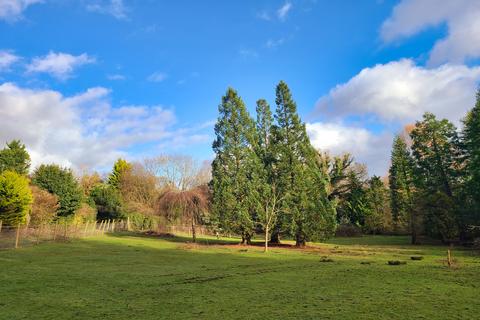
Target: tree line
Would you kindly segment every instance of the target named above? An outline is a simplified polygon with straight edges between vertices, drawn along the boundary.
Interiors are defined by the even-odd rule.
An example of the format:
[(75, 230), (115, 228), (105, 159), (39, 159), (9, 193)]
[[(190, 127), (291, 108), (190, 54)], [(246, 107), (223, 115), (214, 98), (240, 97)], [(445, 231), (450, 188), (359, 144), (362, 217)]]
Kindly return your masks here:
[(189, 156), (163, 155), (135, 162), (118, 159), (109, 174), (89, 173), (79, 174), (55, 164), (43, 164), (30, 171), (30, 157), (23, 143), (17, 140), (11, 141), (0, 152), (0, 219), (4, 225), (51, 223), (60, 219), (80, 220), (128, 219), (139, 229), (151, 229), (154, 224), (174, 223), (190, 226), (195, 241), (195, 227), (200, 223), (219, 233), (241, 236), (243, 243), (251, 243), (254, 236), (262, 235), (267, 251), (269, 243), (279, 243), (282, 238), (293, 238), (298, 246), (304, 246), (307, 241), (321, 240), (336, 235), (358, 235), (364, 233), (411, 234), (413, 243), (417, 243), (420, 236), (426, 235), (446, 242), (459, 241), (467, 242), (479, 236), (480, 216), (480, 90), (477, 94), (476, 104), (463, 119), (461, 130), (445, 119), (438, 119), (429, 112), (394, 138), (391, 155), (391, 165), (387, 177), (369, 176), (366, 166), (356, 162), (351, 154), (333, 155), (324, 150), (317, 150), (312, 146), (287, 83), (281, 82), (276, 86), (274, 111), (265, 99), (257, 100), (255, 117), (251, 116), (241, 97), (230, 87), (221, 100), (213, 145), (215, 156), (212, 162), (200, 165)]
[(426, 235), (447, 242), (459, 240), (467, 242), (477, 236), (480, 223), (480, 90), (477, 94), (476, 104), (463, 120), (463, 126), (460, 131), (447, 119), (438, 119), (431, 113), (425, 113), (423, 118), (394, 138), (391, 156), (391, 166), (387, 177), (368, 177), (366, 166), (356, 163), (350, 154), (332, 156), (326, 151), (316, 150), (311, 144), (288, 86), (283, 81), (276, 86), (275, 109), (273, 115), (267, 100), (261, 99), (256, 102), (256, 120), (250, 115), (243, 101), (234, 89), (229, 88), (221, 100), (213, 145), (215, 156), (212, 166), (212, 214), (217, 226), (225, 232), (241, 235), (243, 243), (249, 243), (254, 234), (264, 234), (266, 251), (269, 243), (278, 243), (281, 236), (294, 238), (297, 246), (304, 246), (307, 241), (324, 239), (334, 234), (353, 235), (360, 233), (390, 233), (411, 234), (413, 243), (417, 243), (419, 235)]
[(118, 219), (129, 219), (133, 229), (153, 230), (160, 223), (190, 224), (194, 229), (196, 224), (205, 222), (204, 215), (208, 211), (209, 195), (207, 184), (210, 179), (209, 166), (201, 165), (189, 156), (165, 155), (146, 159), (141, 162), (128, 162), (122, 158), (116, 161), (110, 173), (102, 176), (96, 172), (77, 175), (70, 169), (54, 164), (42, 164), (30, 172), (30, 157), (23, 143), (13, 139), (4, 149), (0, 150), (0, 220), (3, 225), (15, 226), (26, 223), (35, 226), (66, 220), (73, 223), (97, 220)]

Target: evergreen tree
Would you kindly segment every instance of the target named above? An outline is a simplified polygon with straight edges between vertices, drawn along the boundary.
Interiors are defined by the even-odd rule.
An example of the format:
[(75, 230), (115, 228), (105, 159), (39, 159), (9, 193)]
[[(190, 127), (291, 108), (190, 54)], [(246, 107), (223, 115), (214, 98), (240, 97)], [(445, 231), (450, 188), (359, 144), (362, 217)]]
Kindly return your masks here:
[(364, 230), (373, 234), (388, 231), (391, 225), (391, 215), (389, 203), (389, 191), (380, 177), (374, 176), (369, 179), (366, 193), (366, 197), (369, 208), (369, 214), (365, 217)]
[[(442, 193), (451, 199), (450, 203), (456, 204), (456, 196), (458, 196), (460, 177), (460, 166), (462, 153), (456, 128), (452, 123), (445, 119), (439, 120), (431, 113), (425, 113), (422, 121), (416, 122), (415, 127), (411, 133), (412, 143), (412, 151), (415, 167), (415, 177), (414, 182), (420, 194), (417, 198), (423, 205), (425, 213), (434, 203), (425, 202), (424, 199), (442, 199), (445, 197), (437, 196), (435, 198), (429, 197), (434, 194)], [(448, 210), (430, 210), (433, 214), (438, 213), (437, 217), (425, 220), (425, 230), (442, 230), (441, 225), (448, 225), (449, 229), (448, 235), (456, 234), (455, 228), (457, 228), (459, 221), (458, 210), (455, 205), (450, 205)]]
[(259, 195), (259, 171), (262, 166), (256, 152), (257, 136), (254, 122), (249, 115), (243, 102), (234, 89), (229, 87), (219, 106), (219, 117), (215, 126), (216, 138), (213, 143), (213, 149), (216, 155), (212, 165), (213, 213), (220, 227), (227, 232), (242, 234), (242, 242), (250, 243), (255, 227), (256, 213), (259, 209), (260, 202)]
[(276, 88), (276, 109), (275, 118), (277, 123), (274, 127), (274, 133), (275, 173), (282, 199), (280, 203), (281, 210), (285, 213), (282, 223), (282, 228), (289, 230), (295, 237), (297, 246), (304, 246), (306, 241), (325, 237), (332, 233), (335, 228), (335, 210), (333, 204), (327, 199), (327, 179), (317, 161), (317, 155), (306, 133), (305, 125), (301, 121), (297, 113), (297, 107), (285, 82), (281, 81)]
[(25, 223), (27, 215), (30, 209), (33, 200), (31, 191), (29, 185), (28, 179), (14, 171), (7, 170), (0, 173), (0, 220), (2, 224), (14, 226), (20, 223)]
[(348, 192), (344, 196), (344, 198), (342, 202), (343, 210), (340, 211), (340, 219), (346, 221), (359, 227), (364, 227), (365, 225), (366, 217), (371, 214), (371, 209), (367, 195), (367, 189), (365, 185), (365, 180), (361, 180), (359, 174), (354, 171), (350, 171), (347, 176)]
[(128, 162), (126, 160), (119, 158), (114, 164), (112, 171), (108, 178), (108, 184), (112, 186), (113, 187), (118, 189), (123, 174), (124, 174), (132, 169), (132, 165)]
[(52, 164), (48, 165), (40, 165), (33, 174), (32, 181), (34, 184), (43, 189), (58, 196), (60, 207), (58, 211), (58, 216), (68, 216), (74, 214), (76, 210), (80, 207), (83, 196), (83, 192), (80, 187), (71, 170)]
[(409, 224), (409, 228), (412, 235), (412, 243), (416, 243), (416, 226), (414, 222), (417, 220), (413, 218), (414, 211), (412, 210), (413, 198), (413, 161), (406, 143), (404, 139), (398, 134), (394, 139), (391, 155), (391, 166), (389, 170), (390, 203), (394, 228), (397, 231), (404, 230)]
[(7, 147), (1, 150), (0, 151), (0, 172), (7, 170), (11, 170), (16, 172), (21, 175), (26, 175), (30, 167), (30, 157), (26, 149), (25, 145), (20, 142), (20, 140), (12, 140), (11, 142), (7, 143)]
[(465, 229), (472, 225), (476, 226), (480, 225), (480, 88), (476, 95), (476, 103), (473, 109), (469, 111), (464, 121), (463, 135), (462, 144), (464, 148), (466, 160), (465, 167), (465, 177), (464, 192), (466, 199), (465, 203), (467, 212), (464, 216), (462, 223)]

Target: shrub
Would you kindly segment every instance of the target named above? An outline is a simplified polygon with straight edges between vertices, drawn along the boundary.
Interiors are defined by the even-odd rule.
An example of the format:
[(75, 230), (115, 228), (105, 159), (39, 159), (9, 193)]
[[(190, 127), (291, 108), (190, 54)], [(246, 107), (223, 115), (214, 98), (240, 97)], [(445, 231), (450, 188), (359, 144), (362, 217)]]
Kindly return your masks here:
[(32, 200), (32, 193), (29, 187), (29, 183), (27, 178), (18, 174), (17, 172), (7, 170), (0, 174), (0, 219), (4, 225), (15, 225), (19, 223), (24, 223), (31, 206)]
[(34, 171), (32, 182), (36, 185), (45, 190), (58, 196), (60, 206), (58, 210), (58, 216), (66, 216), (73, 215), (78, 208), (80, 207), (83, 195), (80, 187), (71, 170), (52, 164), (48, 165), (42, 165)]
[(340, 237), (352, 237), (361, 236), (362, 234), (362, 229), (359, 227), (355, 225), (351, 224), (342, 224), (337, 227), (335, 236)]
[(90, 195), (94, 202), (96, 206), (97, 212), (97, 220), (114, 219), (124, 218), (124, 214), (123, 207), (121, 197), (117, 189), (109, 185), (103, 184), (94, 187)]
[(36, 186), (32, 185), (31, 188), (33, 196), (33, 200), (32, 209), (30, 213), (30, 223), (34, 225), (38, 225), (51, 222), (55, 219), (57, 212), (59, 208), (59, 201), (58, 196), (51, 193)]
[(134, 230), (154, 230), (157, 228), (158, 224), (158, 218), (154, 216), (146, 215), (139, 213), (129, 213), (128, 216), (130, 223), (130, 228)]
[(75, 222), (83, 223), (87, 221), (95, 221), (97, 216), (97, 210), (89, 204), (87, 203), (82, 203), (79, 209), (76, 211), (75, 216)]

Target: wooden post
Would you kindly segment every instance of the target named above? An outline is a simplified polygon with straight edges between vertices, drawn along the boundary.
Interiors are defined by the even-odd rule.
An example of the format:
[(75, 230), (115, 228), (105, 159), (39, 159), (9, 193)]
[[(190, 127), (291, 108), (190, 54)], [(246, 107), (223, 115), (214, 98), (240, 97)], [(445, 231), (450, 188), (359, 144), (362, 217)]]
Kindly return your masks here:
[(2, 226), (2, 220), (0, 220), (0, 232), (1, 234)]
[(88, 219), (85, 225), (84, 234), (84, 236), (87, 236), (88, 227), (89, 223)]
[(36, 244), (38, 245), (40, 241), (40, 235), (41, 229), (41, 225), (40, 225), (37, 230), (36, 235)]
[(130, 220), (128, 216), (127, 219), (127, 226), (126, 227), (127, 231), (130, 231)]
[(115, 232), (115, 220), (113, 220), (112, 223), (112, 232)]
[(20, 224), (17, 225), (16, 235), (15, 248), (18, 248), (20, 235)]
[(447, 262), (449, 267), (451, 267), (452, 263), (451, 258), (451, 251), (449, 248), (447, 251)]

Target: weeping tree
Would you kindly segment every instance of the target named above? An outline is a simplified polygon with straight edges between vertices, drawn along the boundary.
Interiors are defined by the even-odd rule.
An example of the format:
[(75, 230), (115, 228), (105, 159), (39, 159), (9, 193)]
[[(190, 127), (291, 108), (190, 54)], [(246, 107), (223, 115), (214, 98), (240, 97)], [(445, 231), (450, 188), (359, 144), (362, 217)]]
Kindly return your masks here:
[(170, 221), (174, 221), (179, 219), (184, 222), (188, 221), (191, 226), (192, 236), (192, 241), (196, 243), (196, 225), (202, 222), (202, 219), (209, 208), (209, 194), (207, 186), (199, 186), (192, 189), (184, 191), (173, 189), (168, 190), (159, 197), (158, 206), (160, 212)]

